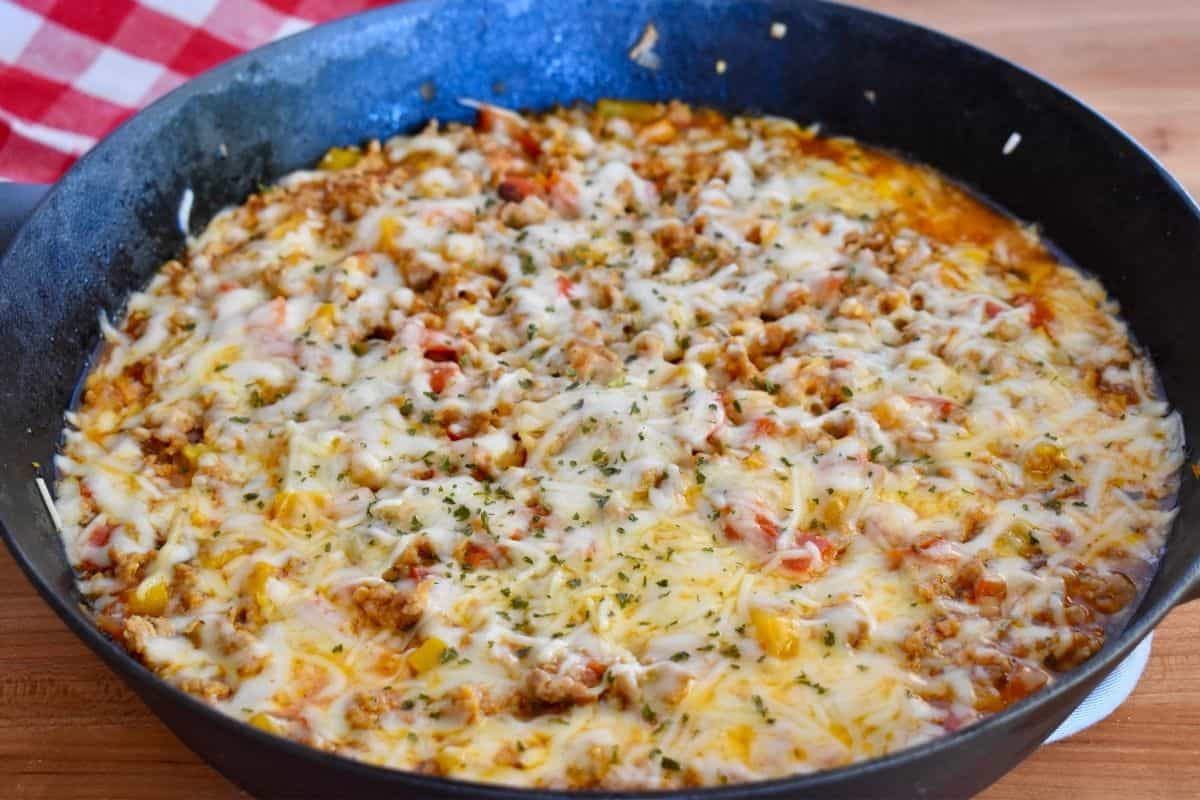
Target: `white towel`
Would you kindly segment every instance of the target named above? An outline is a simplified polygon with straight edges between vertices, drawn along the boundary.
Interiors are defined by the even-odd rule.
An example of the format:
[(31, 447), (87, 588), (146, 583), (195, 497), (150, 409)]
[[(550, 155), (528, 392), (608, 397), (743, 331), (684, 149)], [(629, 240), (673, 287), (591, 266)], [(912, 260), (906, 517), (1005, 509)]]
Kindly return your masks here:
[(1045, 744), (1050, 744), (1069, 737), (1103, 720), (1120, 706), (1132, 692), (1143, 673), (1149, 657), (1152, 638), (1151, 633), (1130, 653), (1047, 739)]

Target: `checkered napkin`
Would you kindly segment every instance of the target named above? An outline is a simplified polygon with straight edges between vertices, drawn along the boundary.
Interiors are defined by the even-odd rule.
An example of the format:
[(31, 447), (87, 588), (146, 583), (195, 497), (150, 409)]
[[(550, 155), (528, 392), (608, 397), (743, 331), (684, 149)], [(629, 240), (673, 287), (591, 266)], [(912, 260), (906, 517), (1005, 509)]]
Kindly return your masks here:
[(0, 0), (0, 180), (51, 182), (57, 179), (79, 156), (131, 114), (193, 76), (240, 53), (320, 22), (382, 4), (387, 0)]

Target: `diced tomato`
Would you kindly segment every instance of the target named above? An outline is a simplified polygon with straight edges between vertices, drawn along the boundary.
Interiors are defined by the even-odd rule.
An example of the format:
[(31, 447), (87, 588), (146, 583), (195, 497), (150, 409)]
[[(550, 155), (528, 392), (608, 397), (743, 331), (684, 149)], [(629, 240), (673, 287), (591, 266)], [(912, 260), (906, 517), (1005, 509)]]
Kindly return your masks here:
[(829, 275), (819, 280), (816, 285), (816, 299), (822, 303), (827, 302), (837, 297), (846, 279), (846, 275), (838, 273), (838, 274)]
[(277, 329), (283, 325), (286, 320), (287, 306), (284, 297), (277, 297), (272, 300), (254, 309), (247, 317), (247, 326), (251, 328), (270, 329)]
[(482, 132), (493, 132), (501, 123), (502, 117), (498, 111), (488, 106), (482, 106), (477, 109), (477, 116), (476, 129)]
[(727, 537), (733, 540), (745, 540), (752, 543), (773, 544), (778, 537), (779, 531), (777, 524), (765, 513), (755, 513), (753, 517), (753, 523), (732, 517), (726, 521), (724, 528)]
[(454, 348), (446, 345), (435, 345), (425, 349), (424, 356), (431, 361), (438, 362), (457, 362), (458, 358), (458, 353)]
[(463, 554), (463, 563), (473, 569), (483, 566), (495, 567), (499, 565), (502, 557), (501, 553), (494, 547), (474, 541), (468, 541)]
[(491, 555), (487, 549), (474, 542), (469, 542), (466, 546), (463, 557), (464, 563), (471, 568), (476, 568), (486, 562), (493, 562)]
[(570, 279), (563, 275), (559, 275), (556, 280), (559, 291), (563, 297), (570, 298), (573, 287), (574, 286)]
[(524, 154), (532, 161), (536, 161), (542, 153), (542, 148), (536, 138), (526, 130), (522, 129), (513, 134), (515, 140), (516, 140)]
[(755, 521), (761, 531), (772, 540), (777, 539), (779, 533), (778, 526), (769, 517), (764, 514), (756, 514)]
[(1039, 295), (1019, 294), (1012, 299), (1013, 305), (1020, 306), (1030, 305), (1030, 328), (1045, 328), (1047, 324), (1054, 320), (1054, 313)]
[(261, 345), (264, 353), (273, 357), (294, 358), (297, 351), (295, 340), (285, 327), (287, 312), (287, 303), (283, 297), (277, 297), (271, 301), (255, 308), (247, 317), (247, 328), (256, 342)]
[(451, 379), (457, 374), (459, 368), (456, 363), (438, 363), (431, 369), (429, 381), (431, 390), (438, 394), (442, 393)]
[(523, 153), (531, 160), (535, 160), (543, 153), (539, 142), (522, 124), (506, 115), (502, 111), (486, 106), (478, 108), (477, 129), (484, 132), (490, 132), (500, 129), (505, 130), (520, 147)]
[(886, 555), (888, 568), (893, 571), (898, 569), (902, 566), (906, 554), (909, 550), (893, 547), (886, 550)]
[(585, 685), (592, 686), (598, 685), (607, 670), (607, 665), (595, 660), (590, 660), (586, 666), (587, 671), (591, 680), (585, 680)]
[(804, 555), (786, 558), (781, 561), (782, 565), (787, 569), (799, 573), (806, 573), (810, 571), (813, 565), (814, 560), (810, 553)]
[(975, 580), (973, 587), (974, 596), (977, 598), (982, 597), (1002, 597), (1006, 595), (1007, 586), (1004, 577), (997, 575), (990, 575), (984, 574)]
[(431, 573), (430, 569), (424, 566), (412, 565), (409, 569), (409, 577), (416, 582), (419, 582)]
[(760, 417), (754, 421), (754, 431), (755, 435), (767, 437), (775, 436), (779, 431), (778, 423), (773, 419), (769, 417)]
[(506, 175), (499, 185), (497, 190), (501, 199), (510, 202), (519, 203), (528, 197), (539, 193), (538, 185), (533, 179), (523, 176)]
[(574, 183), (563, 177), (561, 173), (555, 172), (550, 175), (548, 183), (549, 187), (549, 195), (551, 206), (561, 215), (569, 219), (574, 218), (579, 214), (578, 197), (578, 191)]
[(1014, 703), (1026, 697), (1046, 685), (1049, 680), (1048, 674), (1036, 667), (1022, 664), (1016, 667), (1008, 676), (1002, 692), (1002, 698), (1008, 704)]
[(953, 564), (962, 561), (962, 553), (946, 540), (941, 538), (933, 538), (914, 547), (912, 551), (923, 559), (934, 563)]
[(88, 539), (89, 544), (96, 547), (102, 547), (107, 545), (116, 526), (109, 524), (103, 524), (98, 526), (89, 534)]
[(983, 310), (985, 318), (991, 320), (1003, 310), (1003, 306), (996, 302), (988, 299), (984, 304)]
[[(807, 532), (796, 536), (796, 546), (799, 548), (811, 542), (817, 549), (823, 562), (828, 563), (836, 553), (836, 548), (831, 541), (821, 535)], [(797, 572), (809, 572), (813, 567), (814, 558), (810, 552), (806, 554), (783, 559), (782, 563), (784, 567)]]
[(957, 407), (956, 403), (946, 398), (935, 396), (906, 395), (907, 400), (917, 403), (921, 403), (931, 407), (935, 410), (939, 418), (944, 421), (950, 416)]
[(829, 539), (819, 534), (809, 532), (805, 532), (796, 537), (796, 542), (798, 546), (802, 546), (811, 543), (816, 546), (823, 559), (827, 560), (836, 553), (836, 547)]
[(445, 426), (446, 435), (452, 441), (459, 441), (470, 436), (471, 432), (469, 426), (460, 420), (452, 422)]
[(949, 709), (948, 708), (942, 722), (942, 726), (946, 732), (951, 733), (961, 729), (975, 719), (976, 715), (972, 713), (965, 713)]
[(436, 330), (423, 330), (419, 333), (424, 357), (435, 362), (457, 362), (459, 357), (458, 345), (454, 338), (444, 332)]

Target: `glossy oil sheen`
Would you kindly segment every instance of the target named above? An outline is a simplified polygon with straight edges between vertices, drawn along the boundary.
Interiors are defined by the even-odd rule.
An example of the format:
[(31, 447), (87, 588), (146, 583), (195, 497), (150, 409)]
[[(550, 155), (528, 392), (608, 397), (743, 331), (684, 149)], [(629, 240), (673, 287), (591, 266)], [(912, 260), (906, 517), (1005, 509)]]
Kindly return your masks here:
[[(1192, 343), (1195, 298), (1200, 297), (1200, 210), (1138, 145), (1067, 95), (1012, 65), (941, 35), (868, 12), (833, 5), (765, 0), (726, 2), (671, 0), (418, 0), (313, 30), (245, 56), (186, 85), (118, 130), (59, 182), (22, 230), (0, 265), (0, 517), (12, 552), (53, 608), (196, 752), (251, 792), (262, 797), (515, 798), (552, 796), (544, 792), (467, 784), (368, 767), (262, 734), (163, 684), (95, 630), (78, 607), (72, 575), (32, 478), (53, 479), (49, 466), (72, 392), (97, 341), (97, 313), (117, 314), (126, 296), (184, 244), (175, 218), (185, 188), (196, 192), (190, 230), (199, 231), (218, 208), (241, 201), (261, 182), (314, 162), (327, 147), (410, 130), (428, 118), (469, 119), (457, 98), (470, 97), (525, 109), (608, 96), (682, 101), (822, 122), (827, 129), (922, 160), (972, 187), (1022, 219), (1034, 220), (1067, 256), (1102, 279), (1160, 370), (1167, 396), (1182, 413), (1191, 440), (1200, 421), (1200, 349)], [(1180, 513), (1158, 574), (1127, 628), (1090, 661), (1048, 690), (961, 732), (892, 756), (809, 776), (673, 795), (718, 798), (953, 798), (970, 796), (1003, 774), (1037, 746), (1170, 607), (1191, 595), (1200, 575), (1200, 506), (1195, 479), (1185, 470)], [(658, 27), (659, 70), (637, 66), (626, 55), (649, 21)], [(1001, 150), (1014, 130), (1022, 143), (1006, 157)], [(774, 22), (787, 24), (785, 39), (769, 36)], [(713, 68), (719, 58), (729, 66), (721, 76)]]

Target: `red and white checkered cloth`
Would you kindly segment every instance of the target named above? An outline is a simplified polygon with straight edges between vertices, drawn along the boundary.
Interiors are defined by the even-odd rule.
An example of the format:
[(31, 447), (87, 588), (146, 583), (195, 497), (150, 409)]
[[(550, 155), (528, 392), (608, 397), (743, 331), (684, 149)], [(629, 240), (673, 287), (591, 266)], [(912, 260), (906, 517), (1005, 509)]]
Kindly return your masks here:
[(193, 76), (240, 53), (321, 22), (375, 6), (386, 4), (385, 0), (0, 0), (0, 179), (52, 183), (82, 154), (132, 113)]

